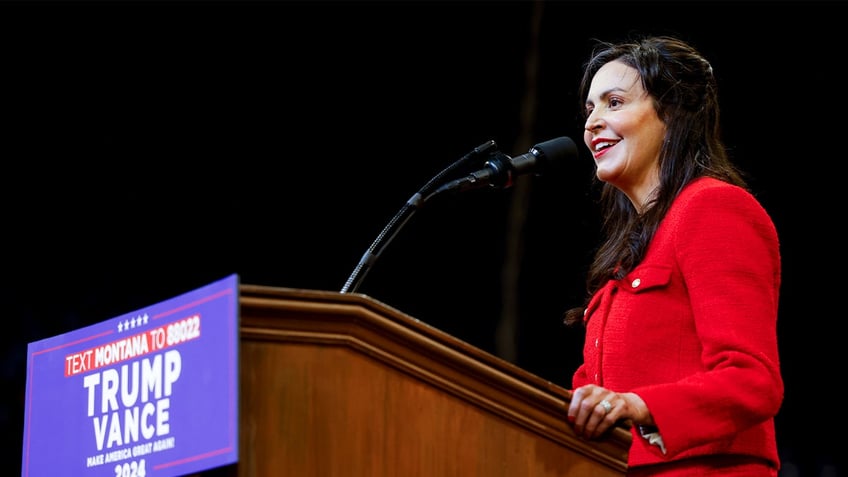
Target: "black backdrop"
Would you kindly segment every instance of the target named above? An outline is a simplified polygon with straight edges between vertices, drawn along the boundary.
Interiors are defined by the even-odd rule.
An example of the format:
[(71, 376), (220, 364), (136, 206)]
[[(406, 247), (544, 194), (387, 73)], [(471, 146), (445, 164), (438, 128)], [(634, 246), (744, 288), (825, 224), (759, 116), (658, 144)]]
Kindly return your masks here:
[[(844, 346), (838, 326), (843, 314), (836, 290), (844, 263), (838, 237), (841, 199), (827, 179), (839, 179), (843, 128), (842, 32), (837, 3), (789, 2), (326, 2), (3, 3), (0, 14), (3, 55), (3, 207), (5, 320), (2, 419), (9, 462), (20, 464), (27, 344), (164, 300), (236, 272), (244, 283), (339, 291), (363, 253), (405, 201), (439, 171), (490, 138), (508, 155), (521, 154), (536, 142), (563, 135), (582, 141), (575, 93), (580, 69), (595, 39), (618, 40), (632, 33), (668, 33), (690, 40), (712, 61), (720, 82), (725, 139), (781, 233), (784, 267), (779, 333), (787, 397), (777, 423), (785, 476), (839, 473), (840, 395)], [(520, 260), (518, 322), (514, 334), (516, 364), (565, 387), (580, 355), (581, 336), (560, 323), (562, 311), (581, 302), (585, 268), (597, 240), (597, 213), (591, 181), (591, 158), (581, 149), (581, 158), (558, 174), (522, 177), (521, 187), (477, 190), (426, 205), (400, 230), (358, 290), (496, 355), (496, 328), (503, 309), (502, 266), (511, 259)], [(517, 200), (525, 223), (518, 253), (508, 247), (509, 210)]]

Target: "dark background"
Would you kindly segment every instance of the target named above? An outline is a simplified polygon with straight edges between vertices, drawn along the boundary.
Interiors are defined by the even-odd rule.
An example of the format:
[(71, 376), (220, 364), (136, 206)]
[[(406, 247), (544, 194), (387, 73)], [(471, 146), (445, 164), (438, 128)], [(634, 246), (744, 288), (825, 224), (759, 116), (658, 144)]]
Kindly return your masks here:
[[(784, 476), (835, 476), (842, 472), (844, 344), (840, 331), (845, 316), (839, 294), (843, 260), (841, 175), (845, 129), (844, 28), (838, 3), (794, 2), (313, 2), (2, 3), (0, 9), (3, 91), (3, 282), (0, 290), (5, 306), (0, 423), (6, 434), (6, 459), (14, 469), (21, 461), (27, 344), (150, 305), (237, 272), (244, 283), (339, 291), (364, 252), (411, 195), (444, 168), (490, 138), (505, 152), (513, 156), (544, 140), (563, 135), (583, 143), (576, 93), (580, 70), (596, 38), (618, 41), (632, 33), (674, 34), (692, 42), (712, 63), (719, 80), (725, 138), (735, 160), (750, 174), (750, 186), (772, 216), (781, 235), (784, 269), (778, 332), (787, 394), (777, 422)], [(559, 173), (522, 177), (516, 188), (476, 190), (431, 203), (416, 213), (385, 250), (358, 290), (485, 350), (504, 356), (494, 337), (503, 309), (502, 266), (510, 260), (520, 260), (514, 363), (566, 388), (580, 357), (581, 334), (561, 324), (562, 311), (581, 302), (585, 270), (599, 236), (590, 156), (581, 147), (579, 160)], [(515, 201), (525, 222), (518, 248), (508, 248), (509, 212)]]

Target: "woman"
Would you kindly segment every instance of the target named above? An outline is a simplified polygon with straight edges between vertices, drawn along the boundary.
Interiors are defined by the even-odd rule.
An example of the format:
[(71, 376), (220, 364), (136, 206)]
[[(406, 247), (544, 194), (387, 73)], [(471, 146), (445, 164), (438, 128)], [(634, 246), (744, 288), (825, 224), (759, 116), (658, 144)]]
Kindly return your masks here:
[(605, 240), (596, 253), (587, 278), (589, 296), (585, 306), (567, 311), (566, 324), (585, 324), (586, 337), (582, 362), (573, 376), (573, 395), (567, 415), (577, 435), (595, 439), (623, 419), (632, 423), (633, 440), (628, 459), (628, 476), (777, 476), (779, 465), (773, 420), (782, 403), (784, 388), (779, 366), (776, 326), (780, 280), (779, 240), (771, 218), (746, 187), (741, 173), (733, 166), (721, 141), (716, 83), (710, 64), (690, 45), (671, 37), (649, 37), (633, 43), (601, 44), (588, 61), (580, 87), (586, 114), (584, 140), (595, 160), (597, 177), (602, 183)]

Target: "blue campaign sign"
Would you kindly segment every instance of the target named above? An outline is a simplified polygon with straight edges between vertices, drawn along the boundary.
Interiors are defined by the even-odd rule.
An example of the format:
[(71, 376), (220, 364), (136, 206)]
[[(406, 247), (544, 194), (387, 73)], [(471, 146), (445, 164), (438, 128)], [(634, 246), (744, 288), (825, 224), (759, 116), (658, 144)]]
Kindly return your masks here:
[(167, 477), (187, 474), (234, 463), (238, 460), (238, 276), (233, 275), (201, 288), (140, 310), (58, 336), (30, 343), (28, 350), (22, 477), (40, 477), (66, 475), (137, 477)]

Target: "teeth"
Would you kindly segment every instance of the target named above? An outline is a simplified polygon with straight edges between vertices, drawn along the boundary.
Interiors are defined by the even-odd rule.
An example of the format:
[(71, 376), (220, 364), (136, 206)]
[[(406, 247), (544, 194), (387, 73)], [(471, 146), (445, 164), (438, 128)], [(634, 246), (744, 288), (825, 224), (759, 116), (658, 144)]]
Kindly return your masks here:
[(600, 142), (595, 145), (595, 150), (596, 152), (606, 147), (610, 147), (614, 145), (616, 143), (612, 142)]

